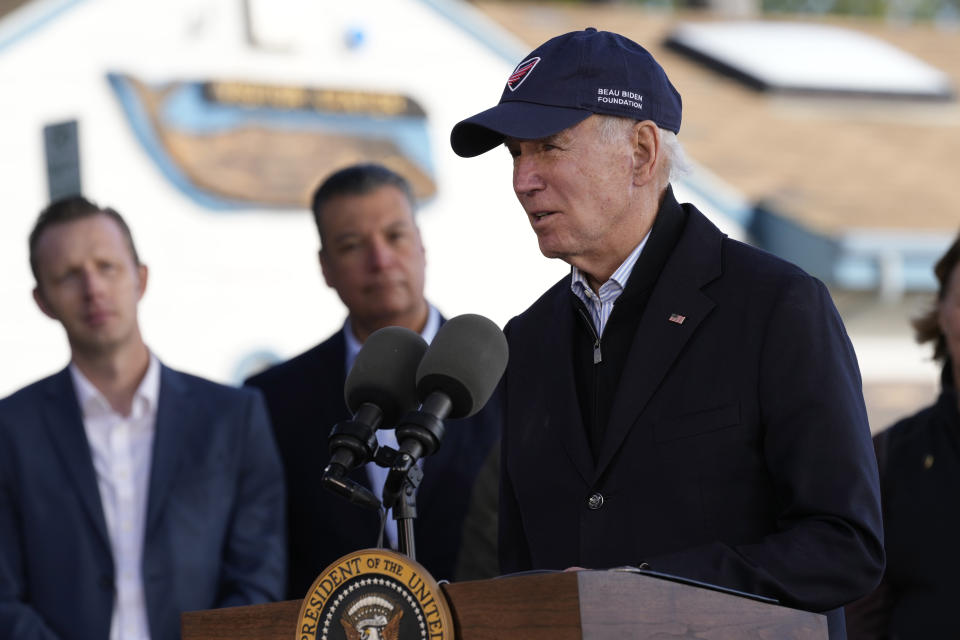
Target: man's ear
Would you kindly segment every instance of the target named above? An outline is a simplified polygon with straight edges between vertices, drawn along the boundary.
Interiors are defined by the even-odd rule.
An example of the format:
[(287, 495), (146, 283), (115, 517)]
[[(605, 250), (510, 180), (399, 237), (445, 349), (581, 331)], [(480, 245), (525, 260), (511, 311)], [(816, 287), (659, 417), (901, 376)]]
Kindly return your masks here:
[(139, 280), (138, 287), (138, 300), (142, 299), (147, 286), (148, 276), (148, 267), (144, 264), (137, 265), (137, 272)]
[(634, 171), (633, 178), (635, 186), (642, 186), (648, 183), (656, 177), (660, 162), (661, 146), (661, 141), (659, 129), (653, 121), (645, 120), (634, 124), (631, 138), (633, 146), (634, 161)]
[(32, 292), (34, 300), (42, 312), (51, 319), (57, 320), (57, 318), (52, 311), (46, 301), (43, 295), (39, 285), (36, 285)]
[(415, 225), (415, 229), (417, 237), (417, 240), (420, 246), (420, 251), (424, 258), (424, 264), (426, 264), (426, 255), (425, 244), (423, 243), (422, 236), (419, 226)]

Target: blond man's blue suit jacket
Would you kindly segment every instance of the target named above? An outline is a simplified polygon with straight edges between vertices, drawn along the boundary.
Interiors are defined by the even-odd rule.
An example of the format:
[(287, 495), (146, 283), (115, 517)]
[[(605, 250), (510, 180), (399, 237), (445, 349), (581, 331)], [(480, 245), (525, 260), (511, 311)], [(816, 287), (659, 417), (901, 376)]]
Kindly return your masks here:
[[(281, 598), (285, 576), (283, 475), (261, 396), (253, 390), (226, 387), (163, 367), (150, 475), (142, 568), (148, 621), (152, 640), (174, 640), (180, 637), (180, 612), (269, 601)], [(0, 400), (0, 638), (104, 640), (108, 637), (114, 601), (114, 565), (91, 456), (70, 374), (66, 369)]]

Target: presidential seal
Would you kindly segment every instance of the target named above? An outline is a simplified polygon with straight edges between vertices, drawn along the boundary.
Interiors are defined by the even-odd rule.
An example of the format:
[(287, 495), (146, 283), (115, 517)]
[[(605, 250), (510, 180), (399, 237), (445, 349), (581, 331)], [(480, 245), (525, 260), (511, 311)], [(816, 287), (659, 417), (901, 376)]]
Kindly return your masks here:
[(304, 599), (299, 612), (296, 640), (454, 640), (454, 631), (449, 607), (438, 584), (421, 565), (404, 555), (386, 549), (365, 549), (343, 556), (325, 569), (315, 581)]

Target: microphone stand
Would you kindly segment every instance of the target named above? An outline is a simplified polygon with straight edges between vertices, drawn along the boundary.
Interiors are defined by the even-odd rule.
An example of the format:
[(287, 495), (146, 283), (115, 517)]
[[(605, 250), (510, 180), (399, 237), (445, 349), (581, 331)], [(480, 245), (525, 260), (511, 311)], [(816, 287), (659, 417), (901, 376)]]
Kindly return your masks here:
[[(383, 487), (383, 508), (393, 510), (393, 519), (397, 521), (398, 550), (413, 560), (416, 560), (414, 532), (414, 521), (417, 515), (416, 502), (416, 492), (423, 478), (423, 471), (409, 455), (384, 445), (378, 451), (373, 461), (381, 467), (392, 469)], [(399, 467), (405, 467), (401, 474), (393, 472)]]
[(390, 470), (383, 486), (382, 509), (392, 509), (397, 525), (399, 551), (416, 561), (416, 547), (414, 533), (414, 521), (417, 517), (416, 492), (423, 480), (423, 471), (417, 461), (434, 453), (439, 447), (445, 432), (445, 427), (441, 417), (449, 414), (453, 405), (452, 400), (445, 393), (433, 392), (424, 400), (420, 410), (408, 413), (396, 428), (397, 440), (402, 443), (399, 450), (386, 446), (379, 446), (374, 432), (380, 416), (366, 415), (374, 409), (364, 405), (358, 413), (358, 419), (338, 423), (331, 431), (330, 446), (333, 455), (323, 474), (322, 481), (326, 487), (350, 501), (363, 507), (379, 511), (382, 503), (369, 490), (346, 477), (347, 471), (365, 460), (371, 460), (379, 466)]
[(398, 545), (400, 552), (405, 554), (412, 560), (416, 560), (414, 533), (414, 521), (417, 515), (416, 506), (416, 492), (423, 474), (419, 466), (415, 465), (408, 476), (417, 476), (403, 480), (401, 497), (393, 506), (393, 516), (398, 525)]
[(393, 458), (382, 492), (384, 508), (393, 508), (393, 516), (398, 524), (398, 546), (402, 552), (415, 561), (414, 520), (416, 516), (416, 491), (423, 477), (423, 471), (416, 461), (434, 453), (440, 445), (445, 431), (444, 423), (440, 416), (446, 416), (451, 410), (452, 402), (446, 394), (432, 393), (424, 400), (421, 410), (408, 413), (396, 429), (397, 440), (402, 443), (400, 449), (383, 458)]

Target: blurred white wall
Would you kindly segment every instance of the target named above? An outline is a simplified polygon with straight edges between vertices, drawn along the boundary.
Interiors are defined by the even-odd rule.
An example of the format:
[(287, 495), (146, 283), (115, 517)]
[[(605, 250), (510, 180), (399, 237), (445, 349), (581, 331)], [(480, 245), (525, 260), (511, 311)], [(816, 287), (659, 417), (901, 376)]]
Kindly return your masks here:
[[(236, 382), (239, 365), (252, 353), (265, 350), (287, 358), (324, 339), (341, 325), (345, 312), (337, 296), (323, 284), (316, 258), (317, 240), (310, 214), (306, 211), (214, 211), (199, 206), (167, 181), (136, 138), (105, 76), (109, 71), (127, 73), (149, 82), (232, 80), (311, 87), (354, 88), (407, 94), (426, 108), (439, 195), (419, 212), (428, 260), (427, 295), (447, 316), (480, 312), (502, 325), (568, 270), (565, 264), (543, 258), (510, 186), (511, 165), (508, 154), (500, 149), (471, 160), (456, 157), (447, 143), (454, 123), (495, 103), (514, 62), (481, 42), (428, 3), (415, 0), (249, 0), (172, 0), (150, 3), (121, 0), (38, 0), (0, 20), (0, 313), (0, 397), (67, 364), (67, 343), (58, 325), (41, 314), (32, 301), (26, 239), (37, 213), (48, 203), (42, 133), (45, 124), (78, 119), (84, 195), (119, 210), (130, 222), (142, 258), (150, 269), (149, 287), (141, 307), (141, 323), (148, 343), (168, 365), (224, 382)], [(500, 53), (513, 45), (518, 60), (527, 50), (501, 31), (496, 38)], [(458, 19), (474, 20), (469, 5), (453, 3)], [(245, 11), (249, 13), (255, 47), (249, 42)], [(471, 26), (491, 29), (480, 17)]]

